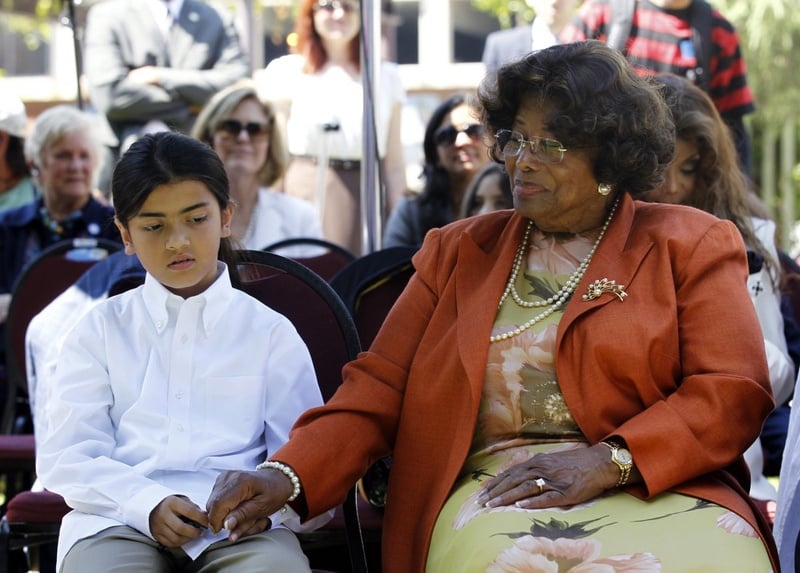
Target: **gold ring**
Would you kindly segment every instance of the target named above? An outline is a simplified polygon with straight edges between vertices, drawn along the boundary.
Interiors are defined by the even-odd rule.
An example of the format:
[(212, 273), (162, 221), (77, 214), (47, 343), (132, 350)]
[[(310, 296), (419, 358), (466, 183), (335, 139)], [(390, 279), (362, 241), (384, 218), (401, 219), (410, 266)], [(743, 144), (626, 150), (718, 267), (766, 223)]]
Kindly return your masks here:
[(539, 490), (539, 495), (540, 495), (544, 492), (544, 488), (546, 484), (546, 481), (542, 478), (538, 478), (533, 482), (538, 486)]

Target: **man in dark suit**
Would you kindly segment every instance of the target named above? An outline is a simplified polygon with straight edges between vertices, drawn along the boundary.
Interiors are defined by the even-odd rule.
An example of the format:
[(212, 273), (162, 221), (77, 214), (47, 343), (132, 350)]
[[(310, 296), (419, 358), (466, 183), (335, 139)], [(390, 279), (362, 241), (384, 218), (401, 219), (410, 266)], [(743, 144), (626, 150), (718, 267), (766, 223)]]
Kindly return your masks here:
[(482, 60), (488, 72), (493, 72), (502, 65), (518, 58), (534, 50), (542, 49), (558, 43), (557, 36), (560, 31), (570, 20), (580, 0), (525, 0), (535, 13), (535, 18), (532, 24), (494, 32), (488, 35), (485, 43)]
[(85, 70), (89, 85), (89, 94), (93, 106), (107, 118), (121, 147), (145, 131), (155, 130), (154, 124), (188, 132), (200, 107), (217, 91), (250, 74), (250, 66), (242, 47), (231, 15), (198, 0), (106, 0), (91, 7), (88, 13), (85, 37)]

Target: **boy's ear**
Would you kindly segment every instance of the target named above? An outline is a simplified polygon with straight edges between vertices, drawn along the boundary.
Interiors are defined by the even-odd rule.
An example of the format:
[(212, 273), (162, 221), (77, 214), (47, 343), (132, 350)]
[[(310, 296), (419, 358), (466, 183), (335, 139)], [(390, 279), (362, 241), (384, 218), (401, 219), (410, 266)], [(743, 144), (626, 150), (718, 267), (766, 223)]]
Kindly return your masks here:
[(127, 255), (131, 255), (135, 254), (135, 249), (132, 242), (130, 234), (127, 228), (115, 217), (114, 222), (120, 233), (124, 247), (125, 252)]
[(231, 224), (234, 212), (234, 206), (231, 202), (221, 211), (221, 237), (226, 238), (231, 236)]

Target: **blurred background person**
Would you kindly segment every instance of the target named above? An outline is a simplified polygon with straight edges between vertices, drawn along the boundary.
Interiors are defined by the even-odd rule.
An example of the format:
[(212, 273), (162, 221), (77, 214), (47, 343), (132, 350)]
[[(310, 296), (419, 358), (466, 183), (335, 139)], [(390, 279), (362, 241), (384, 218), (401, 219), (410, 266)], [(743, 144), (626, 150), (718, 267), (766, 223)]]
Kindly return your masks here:
[(222, 90), (214, 96), (202, 110), (192, 131), (192, 136), (211, 146), (222, 160), (229, 180), (231, 197), (236, 208), (231, 227), (232, 237), (242, 248), (258, 250), (282, 239), (297, 237), (321, 238), (322, 234), (317, 212), (310, 202), (278, 192), (273, 186), (284, 174), (288, 161), (285, 139), (281, 124), (277, 122), (272, 104), (260, 99), (253, 83), (247, 79)]
[(424, 161), (422, 176), (424, 183), (422, 191), (416, 196), (402, 198), (389, 217), (384, 233), (383, 247), (403, 245), (420, 246), (428, 230), (451, 223), (459, 213), (465, 192), (476, 173), (490, 161), (483, 138), (484, 129), (477, 118), (475, 110), (467, 101), (466, 96), (458, 94), (443, 101), (433, 112), (427, 124), (423, 141)]
[(105, 0), (95, 4), (88, 10), (85, 34), (85, 73), (93, 106), (106, 117), (122, 151), (141, 134), (169, 127), (188, 133), (201, 107), (215, 92), (250, 74), (250, 67), (230, 13), (197, 0)]
[(508, 175), (503, 166), (494, 162), (490, 162), (476, 175), (466, 191), (458, 218), (464, 218), (503, 209), (513, 209), (513, 196)]
[[(749, 190), (747, 177), (738, 164), (735, 149), (730, 133), (710, 98), (687, 79), (671, 74), (662, 74), (654, 77), (671, 110), (676, 126), (676, 155), (667, 170), (665, 184), (645, 194), (645, 200), (693, 206), (734, 223), (741, 234), (748, 252), (749, 271), (748, 288), (763, 333), (771, 383), (776, 403), (782, 405), (793, 393), (795, 376), (794, 365), (788, 353), (781, 310), (781, 272), (775, 240), (775, 225), (755, 195)], [(764, 474), (764, 459), (760, 441), (756, 440), (745, 453), (751, 476), (750, 496), (760, 502), (760, 506), (773, 521), (777, 491)]]
[[(83, 237), (102, 238), (120, 242), (119, 233), (113, 223), (114, 209), (95, 198), (94, 180), (102, 148), (99, 124), (92, 115), (67, 105), (59, 105), (48, 109), (38, 116), (29, 135), (25, 141), (25, 157), (31, 167), (37, 190), (37, 198), (21, 206), (9, 209), (0, 213), (0, 325), (5, 323), (14, 283), (25, 265), (31, 261), (44, 249), (62, 240)], [(0, 331), (0, 360), (5, 364), (5, 336)]]
[(581, 0), (526, 0), (527, 4), (534, 10), (535, 16), (532, 24), (519, 26), (513, 28), (490, 33), (486, 38), (482, 59), (488, 73), (495, 71), (502, 65), (523, 56), (531, 51), (545, 48), (558, 43), (558, 34), (573, 16), (576, 6), (580, 4)]
[(25, 204), (31, 202), (35, 197), (35, 189), (24, 153), (24, 138), (28, 120), (24, 104), (17, 95), (9, 90), (2, 90), (0, 94), (0, 211)]
[[(742, 118), (755, 110), (754, 98), (747, 81), (746, 68), (736, 30), (721, 12), (704, 0), (637, 0), (630, 2), (611, 0), (586, 0), (578, 10), (576, 15), (564, 28), (559, 36), (560, 42), (570, 42), (588, 39), (599, 39), (620, 50), (640, 73), (672, 73), (689, 79), (701, 87), (709, 94), (722, 117), (732, 132), (740, 163), (747, 174), (751, 173), (752, 153), (750, 137)], [(620, 32), (623, 19), (628, 19), (630, 25), (627, 36)]]
[[(284, 192), (315, 203), (320, 214), (325, 238), (357, 254), (361, 252), (361, 218), (360, 173), (363, 150), (363, 77), (359, 53), (360, 31), (360, 4), (358, 0), (301, 0), (298, 7), (296, 25), (297, 40), (296, 53), (274, 59), (258, 77), (259, 90), (263, 98), (277, 103), (287, 119), (288, 148), (292, 158), (284, 180)], [(396, 65), (382, 61), (374, 108), (378, 151), (381, 162), (387, 212), (396, 204), (406, 189), (405, 172), (401, 135), (401, 114), (406, 95)]]

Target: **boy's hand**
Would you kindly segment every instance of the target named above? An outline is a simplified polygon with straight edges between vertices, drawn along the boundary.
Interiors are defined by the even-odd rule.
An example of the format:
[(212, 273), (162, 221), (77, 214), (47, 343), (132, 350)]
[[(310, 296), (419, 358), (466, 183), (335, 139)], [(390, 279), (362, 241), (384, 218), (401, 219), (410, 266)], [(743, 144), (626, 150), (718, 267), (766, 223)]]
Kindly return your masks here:
[(200, 537), (208, 526), (207, 514), (187, 498), (183, 496), (172, 495), (161, 501), (152, 511), (149, 517), (150, 530), (155, 540), (167, 547), (178, 547), (193, 539)]

